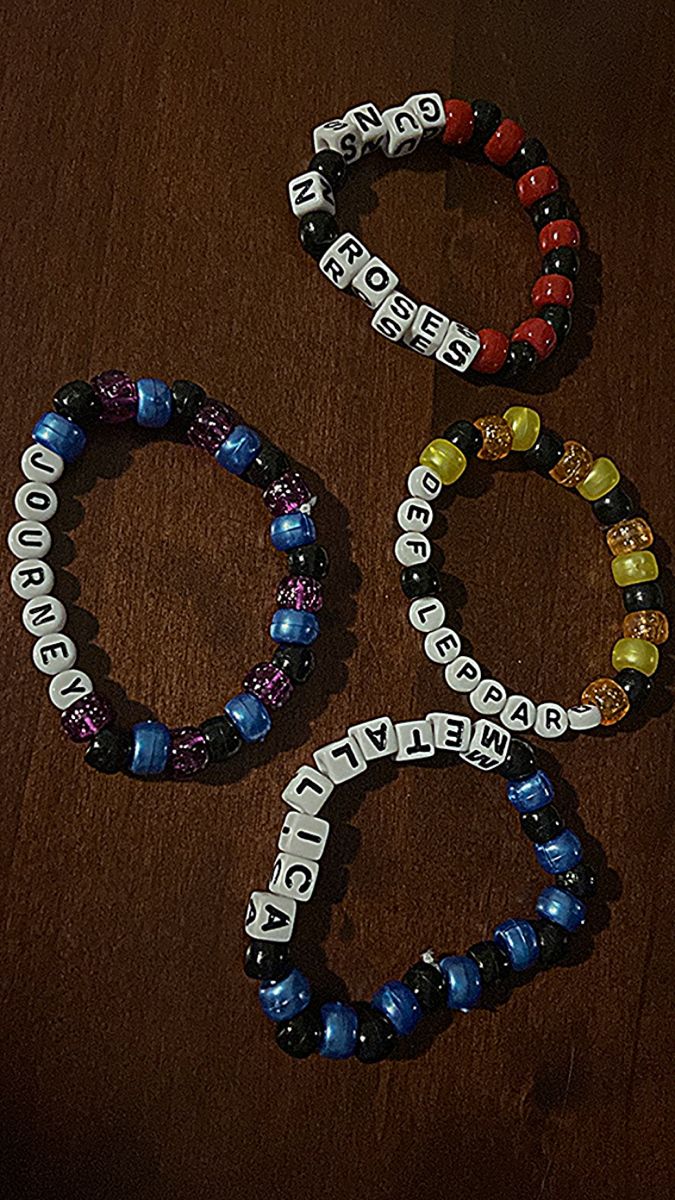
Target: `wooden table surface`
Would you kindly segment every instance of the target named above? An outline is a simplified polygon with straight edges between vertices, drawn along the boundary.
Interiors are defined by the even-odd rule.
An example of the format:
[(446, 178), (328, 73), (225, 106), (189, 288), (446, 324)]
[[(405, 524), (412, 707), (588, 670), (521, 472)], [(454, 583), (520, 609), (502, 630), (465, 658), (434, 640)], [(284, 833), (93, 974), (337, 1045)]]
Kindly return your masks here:
[[(543, 140), (570, 187), (586, 233), (574, 328), (568, 343), (526, 386), (550, 426), (613, 458), (641, 490), (672, 605), (669, 540), (673, 543), (673, 231), (672, 12), (666, 3), (463, 4), (219, 2), (6, 3), (3, 55), (2, 426), (7, 466), (5, 524), (31, 426), (60, 382), (118, 365), (135, 375), (194, 378), (236, 408), (304, 466), (320, 497), (316, 521), (333, 557), (317, 672), (257, 752), (193, 783), (97, 776), (61, 735), (11, 590), (2, 591), (5, 678), (1, 865), (3, 959), (0, 1070), (3, 1196), (10, 1200), (210, 1200), (230, 1192), (249, 1199), (395, 1200), (412, 1196), (627, 1198), (671, 1194), (672, 1091), (668, 1091), (672, 989), (673, 735), (668, 654), (647, 711), (615, 732), (546, 746), (561, 802), (600, 873), (600, 894), (570, 964), (540, 976), (497, 1009), (434, 1024), (397, 1059), (374, 1067), (285, 1058), (241, 968), (245, 898), (268, 880), (285, 782), (310, 753), (356, 720), (388, 711), (397, 719), (458, 706), (410, 630), (391, 552), (394, 510), (418, 449), (453, 418), (503, 410), (523, 394), (471, 383), (374, 335), (362, 306), (329, 286), (298, 246), (284, 187), (309, 161), (311, 127), (368, 98), (385, 108), (422, 89), (494, 100)], [(279, 571), (257, 495), (198, 453), (171, 441), (111, 428), (63, 482), (53, 558), (83, 665), (129, 723), (154, 713), (174, 726), (216, 714), (269, 644), (265, 632)], [(542, 879), (497, 780), (466, 768), (380, 773), (341, 793), (331, 810), (334, 830), (317, 899), (301, 921), (299, 960), (328, 995), (368, 996), (426, 949), (461, 950), (507, 916), (530, 911)], [(480, 660), (516, 689), (573, 703), (586, 681), (606, 673), (622, 610), (600, 531), (584, 503), (533, 475), (477, 467), (446, 513), (440, 538), (462, 629)], [(538, 260), (532, 230), (504, 178), (431, 147), (394, 166), (380, 157), (358, 167), (340, 199), (340, 219), (396, 268), (409, 289), (469, 323), (514, 326), (525, 314)]]

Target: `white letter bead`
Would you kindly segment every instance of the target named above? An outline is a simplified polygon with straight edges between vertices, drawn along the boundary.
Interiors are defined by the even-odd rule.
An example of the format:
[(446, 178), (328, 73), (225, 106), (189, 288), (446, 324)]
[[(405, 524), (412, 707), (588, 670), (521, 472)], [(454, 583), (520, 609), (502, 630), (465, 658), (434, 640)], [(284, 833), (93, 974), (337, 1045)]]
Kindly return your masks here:
[(461, 651), (461, 640), (456, 631), (444, 626), (427, 634), (424, 641), (424, 652), (431, 661), (442, 664), (449, 664), (457, 658)]
[(477, 354), (480, 348), (480, 341), (478, 334), (462, 324), (452, 321), (435, 356), (442, 363), (461, 373), (465, 372)]
[(486, 715), (496, 715), (504, 708), (507, 698), (506, 690), (500, 682), (494, 679), (484, 679), (470, 695), (470, 703), (476, 712)]
[(574, 731), (585, 730), (597, 727), (601, 721), (601, 716), (600, 711), (595, 705), (589, 704), (570, 707), (567, 709), (567, 713), (570, 729)]
[(64, 628), (66, 621), (66, 611), (62, 602), (55, 597), (50, 595), (34, 597), (28, 601), (24, 607), (22, 614), (22, 621), (28, 632), (38, 637), (46, 633), (58, 633)]
[(321, 858), (325, 847), (330, 829), (329, 823), (322, 818), (312, 816), (292, 810), (287, 813), (283, 823), (278, 842), (279, 849), (285, 853), (317, 861)]
[(248, 936), (255, 939), (284, 943), (289, 941), (292, 935), (297, 909), (296, 901), (290, 897), (277, 895), (269, 892), (254, 891), (249, 898), (245, 921), (245, 931)]
[(344, 738), (320, 748), (314, 752), (313, 757), (317, 768), (337, 784), (343, 783), (366, 770), (366, 763), (363, 755), (357, 743), (348, 736)]
[(431, 545), (428, 538), (421, 534), (405, 533), (400, 535), (395, 544), (394, 553), (397, 560), (404, 566), (408, 566), (428, 561), (431, 555)]
[(20, 486), (15, 494), (14, 502), (17, 513), (22, 519), (29, 520), (33, 519), (47, 521), (54, 515), (58, 507), (58, 501), (55, 491), (47, 484), (39, 482), (29, 481)]
[(416, 498), (408, 498), (402, 502), (397, 511), (397, 521), (401, 529), (407, 532), (423, 532), (429, 528), (433, 521), (433, 509), (429, 503)]
[(422, 136), (422, 127), (413, 112), (403, 105), (385, 110), (382, 115), (387, 134), (383, 147), (385, 155), (390, 158), (403, 156), (412, 153), (416, 148)]
[(365, 760), (370, 761), (383, 757), (387, 757), (396, 753), (398, 746), (395, 729), (392, 720), (387, 716), (382, 716), (350, 727), (348, 731), (349, 737), (354, 739), (357, 743)]
[(534, 725), (536, 717), (536, 706), (533, 701), (521, 694), (514, 694), (509, 697), (501, 714), (501, 720), (505, 727), (512, 731), (519, 732), (527, 731)]
[(352, 281), (351, 287), (354, 294), (372, 309), (376, 309), (395, 289), (399, 282), (399, 278), (391, 268), (379, 258), (373, 256), (357, 274)]
[(282, 800), (293, 808), (310, 815), (316, 815), (334, 790), (334, 783), (322, 773), (314, 768), (306, 765), (300, 768), (281, 794)]
[(54, 574), (49, 564), (38, 559), (23, 559), (16, 564), (12, 571), (10, 578), (11, 585), (15, 593), (23, 599), (28, 599), (49, 593), (54, 583)]
[(373, 328), (389, 340), (396, 342), (400, 340), (413, 321), (418, 306), (411, 298), (399, 291), (394, 291), (376, 311), (371, 322)]
[(372, 256), (363, 244), (352, 233), (345, 233), (338, 238), (323, 255), (319, 262), (319, 267), (323, 274), (337, 287), (342, 290), (348, 287), (354, 277)]
[(386, 135), (386, 130), (381, 112), (374, 103), (368, 102), (351, 109), (344, 115), (344, 120), (358, 129), (362, 140), (362, 155), (366, 155), (378, 149)]
[(475, 723), (472, 739), (468, 751), (459, 757), (482, 770), (491, 770), (503, 763), (507, 756), (511, 739), (511, 735), (500, 726), (483, 718)]
[(331, 119), (313, 130), (313, 143), (315, 152), (325, 149), (330, 149), (340, 153), (347, 163), (354, 162), (361, 156), (362, 136), (359, 129), (350, 119)]
[(438, 629), (442, 626), (445, 619), (445, 608), (441, 601), (434, 597), (416, 599), (411, 603), (408, 615), (411, 625), (420, 632), (427, 633)]
[(317, 862), (284, 853), (279, 853), (275, 861), (269, 885), (269, 890), (276, 895), (287, 896), (297, 901), (308, 901), (312, 895), (319, 871), (319, 866)]
[(429, 357), (434, 354), (440, 345), (449, 327), (449, 318), (434, 308), (424, 304), (419, 307), (411, 325), (403, 337), (404, 343), (421, 355)]
[(10, 551), (17, 559), (33, 559), (44, 557), (50, 550), (52, 541), (50, 532), (46, 526), (38, 522), (30, 520), (24, 520), (18, 522), (11, 527), (7, 540)]
[(481, 670), (477, 662), (469, 656), (462, 655), (449, 664), (445, 671), (445, 682), (452, 690), (462, 693), (470, 693), (481, 682)]
[(57, 709), (64, 710), (76, 701), (93, 691), (93, 683), (88, 675), (78, 670), (69, 669), (60, 672), (52, 677), (49, 684), (49, 698)]
[(64, 469), (64, 459), (53, 450), (36, 443), (30, 446), (24, 451), (21, 461), (21, 469), (27, 480), (51, 483), (56, 482), (62, 474)]
[(431, 722), (424, 720), (414, 720), (397, 723), (395, 727), (398, 746), (397, 762), (407, 763), (433, 757), (435, 753), (433, 729)]
[(291, 180), (288, 185), (289, 200), (291, 209), (295, 216), (300, 217), (308, 212), (317, 211), (325, 211), (333, 215), (335, 211), (335, 203), (332, 189), (329, 182), (319, 172), (309, 171)]
[(473, 726), (471, 719), (464, 715), (435, 712), (427, 715), (427, 720), (432, 724), (436, 749), (461, 753), (469, 749)]
[(544, 738), (556, 738), (562, 736), (568, 729), (569, 721), (566, 710), (561, 705), (551, 702), (545, 702), (537, 706), (537, 713), (535, 723), (535, 733)]
[(64, 634), (55, 633), (42, 636), (35, 643), (33, 649), (33, 660), (36, 667), (42, 672), (48, 675), (55, 675), (74, 666), (77, 656), (77, 650), (73, 641)]
[(413, 95), (406, 100), (405, 107), (413, 112), (423, 130), (423, 136), (425, 140), (436, 136), (444, 130), (446, 122), (446, 117), (442, 97), (437, 93), (421, 93)]
[(407, 482), (408, 490), (411, 496), (431, 501), (441, 494), (443, 485), (439, 476), (432, 470), (426, 466), (418, 465), (410, 472)]

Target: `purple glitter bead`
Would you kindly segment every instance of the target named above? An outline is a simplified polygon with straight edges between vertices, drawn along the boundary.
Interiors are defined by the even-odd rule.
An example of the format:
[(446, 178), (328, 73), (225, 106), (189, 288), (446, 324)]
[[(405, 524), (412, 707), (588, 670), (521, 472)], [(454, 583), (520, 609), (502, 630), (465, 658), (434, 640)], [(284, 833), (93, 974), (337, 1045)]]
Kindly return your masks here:
[(300, 475), (294, 472), (286, 472), (267, 487), (262, 495), (263, 501), (274, 517), (295, 511), (311, 499), (311, 492)]
[(250, 670), (243, 682), (244, 690), (256, 695), (268, 708), (275, 709), (284, 705), (291, 697), (293, 690), (293, 686), (286, 674), (272, 663), (261, 663)]
[(190, 776), (204, 769), (208, 762), (208, 747), (204, 735), (194, 726), (170, 730), (171, 740), (169, 758), (170, 769), (175, 776)]
[(92, 692), (75, 702), (61, 713), (61, 726), (66, 735), (75, 742), (85, 741), (93, 737), (105, 727), (111, 723), (114, 717), (114, 711), (106, 699)]
[(230, 409), (216, 401), (209, 398), (198, 411), (187, 431), (187, 437), (190, 442), (197, 447), (205, 450), (213, 456), (231, 432), (236, 422), (236, 417)]
[(119, 423), (132, 419), (136, 414), (138, 402), (137, 390), (134, 382), (125, 372), (112, 369), (97, 375), (92, 379), (92, 383), (102, 403), (101, 421), (107, 423)]
[(323, 596), (321, 583), (312, 577), (298, 576), (288, 576), (281, 581), (277, 590), (277, 603), (280, 608), (284, 608), (314, 612), (319, 612), (323, 604)]

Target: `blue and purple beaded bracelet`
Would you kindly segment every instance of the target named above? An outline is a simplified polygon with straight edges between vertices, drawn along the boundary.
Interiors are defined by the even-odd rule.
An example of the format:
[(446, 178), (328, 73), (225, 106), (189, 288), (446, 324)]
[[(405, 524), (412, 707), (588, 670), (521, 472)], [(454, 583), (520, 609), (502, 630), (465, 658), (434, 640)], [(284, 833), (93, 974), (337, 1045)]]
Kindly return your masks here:
[[(273, 712), (287, 703), (296, 687), (308, 678), (314, 667), (312, 644), (319, 634), (318, 613), (323, 604), (322, 581), (328, 569), (328, 552), (316, 542), (316, 531), (311, 512), (316, 498), (282, 452), (237, 418), (230, 408), (208, 396), (200, 385), (180, 379), (171, 386), (153, 377), (133, 381), (125, 372), (109, 369), (88, 382), (77, 380), (63, 385), (54, 397), (54, 411), (46, 412), (33, 427), (33, 442), (22, 455), (21, 465), (25, 480), (14, 497), (19, 520), (10, 531), (7, 543), (18, 561), (11, 575), (12, 589), (24, 600), (23, 625), (34, 637), (33, 658), (36, 668), (50, 677), (49, 696), (61, 713), (62, 728), (71, 741), (87, 743), (86, 762), (105, 774), (125, 770), (136, 776), (190, 776), (231, 756), (245, 743), (262, 741), (270, 731)], [(268, 630), (277, 647), (270, 660), (257, 664), (244, 678), (242, 691), (226, 703), (223, 713), (198, 725), (171, 729), (157, 720), (139, 722), (129, 731), (118, 729), (110, 701), (95, 691), (91, 679), (76, 667), (77, 647), (64, 632), (67, 616), (64, 605), (52, 593), (54, 574), (46, 559), (52, 544), (48, 523), (59, 505), (53, 487), (67, 465), (79, 459), (87, 444), (87, 429), (97, 424), (116, 424), (132, 420), (148, 430), (170, 426), (193, 445), (209, 452), (223, 468), (261, 489), (263, 502), (272, 516), (270, 534), (273, 547), (288, 555), (288, 569), (277, 590), (277, 607)]]

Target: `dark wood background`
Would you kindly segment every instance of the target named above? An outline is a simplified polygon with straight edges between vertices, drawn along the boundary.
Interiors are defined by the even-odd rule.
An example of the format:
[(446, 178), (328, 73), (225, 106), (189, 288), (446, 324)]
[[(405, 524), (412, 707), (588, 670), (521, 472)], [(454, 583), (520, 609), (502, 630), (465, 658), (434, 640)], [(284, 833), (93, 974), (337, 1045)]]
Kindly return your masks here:
[[(329, 287), (298, 247), (284, 186), (308, 161), (312, 126), (370, 98), (384, 108), (421, 89), (493, 99), (544, 141), (578, 205), (586, 236), (573, 335), (528, 388), (550, 426), (615, 459), (640, 488), (670, 592), (668, 539), (673, 540), (673, 232), (672, 11), (667, 3), (384, 3), (65, 2), (6, 2), (3, 43), (2, 432), (7, 467), (5, 525), (31, 425), (60, 381), (106, 368), (200, 380), (304, 464), (321, 497), (316, 519), (334, 557), (317, 674), (258, 753), (201, 782), (152, 784), (95, 775), (61, 738), (44, 679), (33, 671), (17, 598), (4, 587), (2, 898), (2, 1193), (8, 1200), (262, 1198), (613, 1197), (673, 1194), (668, 1146), (673, 1108), (667, 1085), (672, 964), (672, 735), (667, 654), (648, 713), (615, 732), (548, 747), (562, 805), (601, 872), (601, 893), (573, 961), (518, 990), (505, 1006), (434, 1026), (399, 1059), (376, 1067), (285, 1059), (241, 969), (243, 908), (250, 888), (266, 884), (282, 810), (278, 793), (297, 766), (354, 720), (388, 710), (397, 719), (453, 703), (408, 626), (392, 557), (393, 513), (416, 453), (452, 418), (505, 410), (514, 393), (477, 387), (375, 336), (362, 306)], [(264, 633), (279, 569), (258, 498), (201, 454), (119, 428), (98, 442), (63, 483), (54, 557), (82, 660), (129, 722), (153, 712), (175, 725), (215, 714), (269, 644)], [(530, 911), (541, 878), (497, 781), (462, 768), (373, 775), (366, 789), (343, 790), (333, 807), (334, 832), (317, 901), (301, 921), (301, 960), (329, 993), (366, 996), (428, 947), (460, 950), (506, 916)], [(622, 613), (602, 538), (585, 504), (536, 477), (479, 467), (459, 489), (442, 536), (449, 590), (477, 655), (508, 683), (541, 698), (576, 699), (584, 682), (605, 672)], [(380, 158), (361, 165), (340, 200), (341, 220), (397, 268), (406, 286), (469, 323), (514, 325), (525, 313), (538, 260), (532, 231), (504, 178), (430, 148), (395, 167)]]

